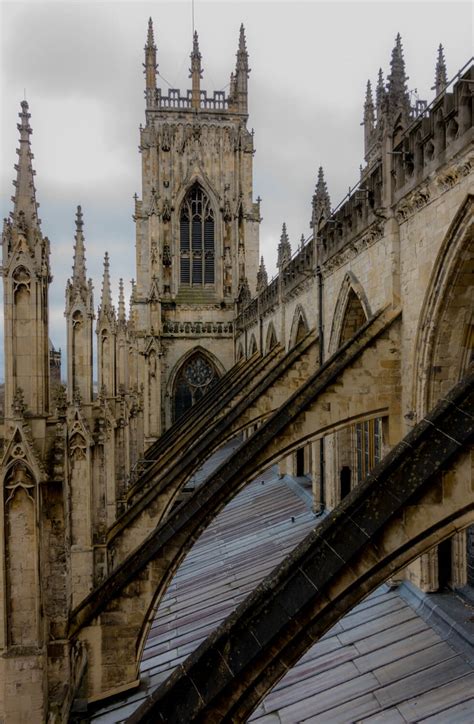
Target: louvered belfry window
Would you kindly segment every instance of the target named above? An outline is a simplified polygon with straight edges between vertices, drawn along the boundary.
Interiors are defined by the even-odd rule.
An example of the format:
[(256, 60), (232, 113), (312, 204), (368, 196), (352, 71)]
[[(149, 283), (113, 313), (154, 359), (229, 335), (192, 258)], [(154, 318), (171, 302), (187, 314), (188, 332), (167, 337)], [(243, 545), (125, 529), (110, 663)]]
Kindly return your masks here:
[(180, 279), (181, 285), (192, 286), (201, 286), (214, 284), (215, 278), (215, 252), (214, 229), (214, 217), (209, 199), (199, 185), (195, 184), (190, 190), (183, 201), (180, 218)]

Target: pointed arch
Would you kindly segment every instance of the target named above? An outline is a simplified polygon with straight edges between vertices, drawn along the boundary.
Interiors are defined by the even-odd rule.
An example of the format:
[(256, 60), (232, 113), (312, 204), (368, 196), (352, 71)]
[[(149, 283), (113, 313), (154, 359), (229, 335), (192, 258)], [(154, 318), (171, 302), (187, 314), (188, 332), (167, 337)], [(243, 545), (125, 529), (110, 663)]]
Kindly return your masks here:
[(248, 356), (251, 357), (256, 353), (257, 353), (258, 349), (256, 339), (254, 334), (252, 334), (250, 339)]
[(293, 347), (307, 335), (309, 331), (309, 327), (306, 314), (302, 305), (298, 304), (296, 307), (293, 317), (290, 334), (289, 349)]
[(244, 356), (244, 352), (242, 343), (240, 341), (237, 347), (236, 358), (236, 362), (240, 361)]
[(453, 220), (439, 251), (432, 273), (421, 311), (414, 348), (413, 407), (418, 419), (426, 413), (449, 386), (453, 385), (462, 375), (473, 355), (474, 334), (472, 269), (474, 262), (474, 195), (469, 195), (464, 202)]
[(371, 317), (371, 312), (368, 300), (364, 290), (357, 278), (352, 272), (347, 272), (343, 280), (335, 307), (331, 329), (329, 344), (329, 354), (334, 353), (338, 348), (342, 344), (349, 339), (351, 335)]
[(180, 358), (173, 369), (168, 382), (168, 394), (171, 401), (171, 416), (173, 423), (180, 417), (205, 394), (225, 371), (221, 363), (212, 353), (200, 346), (196, 346)]
[(278, 343), (278, 342), (273, 322), (270, 322), (267, 330), (265, 346), (265, 354), (269, 353)]

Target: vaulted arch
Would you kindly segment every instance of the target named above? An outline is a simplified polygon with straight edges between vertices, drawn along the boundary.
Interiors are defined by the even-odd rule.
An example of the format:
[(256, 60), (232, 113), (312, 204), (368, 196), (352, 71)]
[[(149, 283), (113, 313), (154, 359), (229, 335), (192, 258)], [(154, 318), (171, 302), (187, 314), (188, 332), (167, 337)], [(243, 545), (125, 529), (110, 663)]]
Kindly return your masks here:
[(341, 285), (337, 301), (334, 310), (329, 343), (329, 353), (332, 354), (339, 346), (345, 342), (369, 319), (372, 314), (368, 300), (364, 290), (357, 278), (352, 272), (347, 272)]

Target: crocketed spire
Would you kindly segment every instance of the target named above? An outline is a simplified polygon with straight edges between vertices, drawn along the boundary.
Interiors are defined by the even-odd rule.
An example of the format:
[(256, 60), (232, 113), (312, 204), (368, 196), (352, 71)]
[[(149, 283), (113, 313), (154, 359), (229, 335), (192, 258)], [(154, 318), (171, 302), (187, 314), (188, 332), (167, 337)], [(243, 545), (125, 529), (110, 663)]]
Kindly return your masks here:
[(374, 111), (374, 107), (371, 83), (369, 79), (367, 82), (365, 102), (364, 105), (364, 124), (366, 129), (372, 129), (374, 125), (375, 118)]
[(118, 320), (119, 324), (126, 325), (126, 312), (124, 290), (124, 283), (122, 277), (119, 280), (119, 287), (118, 310)]
[(146, 91), (145, 89), (146, 105), (147, 109), (154, 108), (156, 104), (156, 75), (158, 66), (156, 60), (156, 46), (154, 40), (153, 24), (151, 16), (148, 23), (147, 40), (144, 50), (145, 50), (145, 63), (143, 64), (146, 81)]
[(280, 268), (287, 264), (291, 258), (291, 246), (289, 240), (285, 223), (283, 223), (281, 236), (280, 241), (278, 247), (278, 253), (277, 266)]
[(261, 257), (259, 269), (257, 273), (257, 293), (262, 292), (268, 285), (268, 275), (265, 266), (263, 254)]
[(447, 84), (447, 72), (445, 60), (444, 55), (444, 50), (442, 44), (440, 44), (438, 50), (438, 54), (436, 66), (435, 77), (435, 85), (434, 87), (436, 95), (440, 93), (446, 88)]
[(112, 308), (111, 285), (110, 282), (110, 265), (108, 252), (105, 252), (104, 259), (104, 266), (102, 286), (100, 306), (102, 311), (104, 312), (107, 310)]
[(32, 165), (33, 154), (31, 150), (30, 138), (32, 131), (29, 121), (30, 117), (28, 102), (25, 100), (21, 102), (20, 123), (16, 125), (20, 133), (19, 146), (17, 150), (18, 162), (15, 166), (17, 176), (13, 183), (15, 187), (15, 192), (12, 198), (14, 205), (12, 216), (14, 224), (24, 226), (31, 232), (40, 228), (40, 222), (37, 212), (39, 205), (36, 201), (36, 195), (34, 181), (35, 172)]
[(376, 90), (376, 107), (377, 121), (379, 121), (383, 110), (384, 102), (386, 97), (386, 93), (383, 74), (382, 68), (379, 68), (377, 85)]
[(78, 205), (76, 215), (76, 227), (74, 251), (73, 273), (72, 282), (74, 286), (87, 287), (86, 277), (85, 254), (85, 250), (83, 230), (83, 220), (82, 209), (80, 205)]
[(329, 195), (324, 177), (323, 167), (320, 165), (318, 172), (318, 178), (312, 202), (312, 220), (311, 225), (316, 231), (319, 223), (322, 217), (328, 219), (331, 213), (331, 207)]
[(400, 33), (397, 33), (395, 45), (392, 51), (391, 66), (391, 70), (388, 79), (388, 88), (387, 86), (389, 110), (392, 115), (401, 112), (409, 115), (410, 111), (410, 103), (409, 96), (406, 84), (408, 78), (405, 73), (405, 65)]

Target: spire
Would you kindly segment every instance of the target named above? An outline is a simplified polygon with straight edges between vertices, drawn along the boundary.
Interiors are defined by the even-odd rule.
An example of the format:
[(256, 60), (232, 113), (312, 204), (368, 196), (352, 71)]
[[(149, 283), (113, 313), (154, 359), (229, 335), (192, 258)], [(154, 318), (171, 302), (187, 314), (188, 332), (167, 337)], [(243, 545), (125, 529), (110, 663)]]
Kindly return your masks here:
[(76, 215), (76, 229), (74, 251), (73, 273), (72, 282), (74, 286), (86, 288), (87, 287), (86, 278), (85, 253), (83, 230), (83, 219), (81, 206), (78, 204)]
[(376, 101), (377, 121), (380, 120), (383, 108), (384, 101), (386, 96), (386, 93), (384, 81), (382, 68), (379, 68), (378, 79), (376, 91)]
[(278, 247), (278, 254), (277, 265), (280, 269), (287, 264), (291, 258), (291, 247), (288, 236), (286, 227), (286, 223), (283, 223), (281, 236), (280, 241)]
[(434, 87), (436, 96), (440, 94), (447, 86), (447, 72), (445, 60), (444, 55), (444, 50), (442, 44), (440, 44), (438, 50), (438, 54), (435, 75), (435, 83)]
[(248, 92), (248, 78), (250, 71), (248, 63), (248, 53), (246, 47), (246, 42), (244, 25), (240, 24), (239, 41), (236, 57), (237, 58), (235, 76), (234, 75), (235, 91), (236, 95), (235, 100), (238, 112), (247, 114), (248, 104), (247, 94)]
[(109, 257), (108, 252), (105, 252), (104, 261), (104, 267), (103, 276), (101, 297), (100, 308), (101, 312), (105, 312), (112, 309), (111, 287), (110, 282), (110, 277), (109, 268), (110, 270)]
[(29, 231), (39, 230), (40, 222), (37, 213), (39, 205), (36, 201), (36, 195), (34, 181), (35, 172), (32, 167), (33, 154), (31, 150), (30, 136), (32, 132), (29, 122), (30, 116), (28, 104), (26, 100), (21, 102), (20, 123), (16, 125), (20, 133), (19, 146), (17, 153), (19, 157), (18, 162), (15, 166), (17, 177), (13, 184), (15, 188), (15, 193), (11, 200), (15, 203), (12, 215), (15, 224), (25, 226)]
[(127, 324), (126, 323), (126, 313), (124, 291), (124, 285), (123, 280), (124, 279), (120, 278), (119, 283), (119, 289), (118, 312), (118, 322), (123, 325)]
[(375, 118), (374, 117), (374, 105), (373, 100), (372, 89), (370, 79), (367, 82), (365, 102), (364, 105), (364, 124), (368, 127), (373, 128)]
[(268, 275), (265, 267), (263, 255), (261, 257), (259, 269), (257, 275), (257, 285), (256, 289), (258, 294), (262, 292), (268, 285)]
[(318, 179), (312, 201), (312, 206), (313, 212), (311, 225), (316, 232), (319, 223), (322, 217), (327, 220), (331, 214), (331, 207), (330, 198), (324, 176), (323, 166), (320, 166), (318, 172)]
[(131, 290), (129, 302), (129, 318), (128, 316), (129, 326), (130, 324), (133, 328), (134, 317), (134, 313), (133, 306), (135, 300), (136, 290), (136, 284), (134, 279), (131, 279)]
[(151, 109), (156, 107), (157, 96), (156, 81), (156, 74), (158, 66), (156, 62), (156, 46), (154, 41), (153, 24), (151, 16), (148, 23), (147, 41), (144, 49), (145, 51), (145, 63), (143, 64), (146, 81), (146, 88), (145, 92), (146, 104), (146, 109)]
[(195, 30), (193, 38), (193, 48), (190, 56), (191, 60), (191, 67), (189, 71), (189, 77), (192, 78), (192, 106), (195, 110), (200, 108), (200, 82), (202, 75), (201, 59), (202, 57), (199, 48), (198, 34)]
[(392, 51), (391, 66), (391, 71), (388, 77), (388, 99), (390, 112), (394, 115), (400, 111), (410, 114), (410, 104), (408, 92), (406, 84), (408, 78), (405, 74), (405, 65), (400, 33), (397, 33), (396, 42)]

